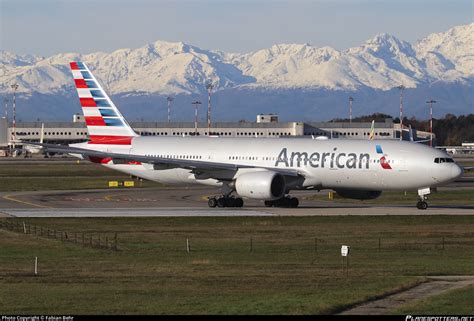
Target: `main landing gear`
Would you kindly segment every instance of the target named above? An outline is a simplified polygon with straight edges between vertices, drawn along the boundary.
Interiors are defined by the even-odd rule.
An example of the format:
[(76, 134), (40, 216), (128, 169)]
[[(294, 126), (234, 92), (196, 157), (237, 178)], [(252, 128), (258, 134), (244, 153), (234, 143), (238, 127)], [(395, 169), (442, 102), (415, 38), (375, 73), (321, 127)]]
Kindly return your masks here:
[(421, 210), (426, 210), (428, 207), (427, 198), (428, 200), (427, 194), (428, 196), (431, 192), (431, 189), (429, 188), (425, 188), (423, 189), (419, 189), (418, 191), (418, 195), (420, 200), (417, 203), (417, 208)]
[(244, 203), (241, 197), (236, 197), (229, 195), (221, 195), (223, 196), (214, 197), (210, 197), (208, 200), (208, 206), (212, 208), (219, 207), (219, 208), (228, 207), (242, 207)]
[(271, 201), (265, 201), (265, 206), (268, 207), (278, 207), (293, 208), (297, 208), (299, 204), (299, 200), (294, 197), (286, 196), (277, 200)]

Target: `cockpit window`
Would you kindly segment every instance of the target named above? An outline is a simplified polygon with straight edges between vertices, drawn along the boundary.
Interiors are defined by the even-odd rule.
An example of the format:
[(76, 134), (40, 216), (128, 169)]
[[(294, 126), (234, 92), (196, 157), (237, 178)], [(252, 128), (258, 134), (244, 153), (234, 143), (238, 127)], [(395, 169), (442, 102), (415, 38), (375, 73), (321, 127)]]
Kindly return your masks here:
[(434, 162), (437, 163), (442, 163), (449, 162), (447, 163), (452, 163), (455, 161), (451, 158), (435, 158)]

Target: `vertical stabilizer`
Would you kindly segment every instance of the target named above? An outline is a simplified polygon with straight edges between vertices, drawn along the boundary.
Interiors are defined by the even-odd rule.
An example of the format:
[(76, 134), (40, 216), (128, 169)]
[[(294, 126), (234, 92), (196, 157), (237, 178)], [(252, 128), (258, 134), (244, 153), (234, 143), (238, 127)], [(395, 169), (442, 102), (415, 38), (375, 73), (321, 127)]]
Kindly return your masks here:
[(414, 137), (413, 130), (411, 126), (411, 123), (409, 126), (409, 139), (412, 143), (414, 141)]
[(103, 144), (126, 145), (131, 144), (132, 138), (138, 136), (129, 125), (88, 68), (83, 62), (71, 62), (70, 65), (81, 105), (90, 139), (88, 144)]
[(373, 140), (375, 136), (375, 120), (373, 120), (371, 125), (369, 137), (369, 140)]
[(40, 143), (43, 144), (44, 138), (44, 123), (42, 123), (40, 135)]

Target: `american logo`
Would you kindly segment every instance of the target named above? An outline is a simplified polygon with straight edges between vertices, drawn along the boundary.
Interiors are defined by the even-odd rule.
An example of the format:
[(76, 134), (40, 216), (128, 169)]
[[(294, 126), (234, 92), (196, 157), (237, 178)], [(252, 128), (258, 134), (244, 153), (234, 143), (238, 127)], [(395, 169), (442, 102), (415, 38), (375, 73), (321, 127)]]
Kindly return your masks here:
[(342, 168), (355, 169), (357, 168), (362, 169), (369, 169), (370, 157), (369, 153), (350, 153), (338, 152), (337, 147), (336, 147), (330, 152), (315, 152), (311, 153), (303, 152), (288, 152), (287, 148), (283, 148), (280, 152), (274, 166), (278, 168), (281, 164), (284, 167), (304, 167), (309, 166), (315, 168), (335, 168), (344, 169)]
[[(345, 168), (350, 169), (369, 169), (369, 164), (372, 162), (369, 153), (346, 153), (338, 151), (336, 146), (331, 152), (315, 152), (311, 153), (305, 152), (288, 152), (287, 148), (282, 149), (276, 159), (274, 166), (277, 167), (304, 167), (309, 166), (315, 168), (322, 168), (341, 169)], [(383, 169), (392, 169), (387, 158), (387, 154), (384, 154), (381, 145), (376, 145), (376, 152), (381, 155), (379, 162)]]
[(382, 148), (380, 145), (376, 145), (376, 150), (378, 154), (382, 154), (382, 157), (380, 159), (380, 163), (383, 169), (392, 169), (388, 162), (386, 158), (387, 155), (383, 153)]

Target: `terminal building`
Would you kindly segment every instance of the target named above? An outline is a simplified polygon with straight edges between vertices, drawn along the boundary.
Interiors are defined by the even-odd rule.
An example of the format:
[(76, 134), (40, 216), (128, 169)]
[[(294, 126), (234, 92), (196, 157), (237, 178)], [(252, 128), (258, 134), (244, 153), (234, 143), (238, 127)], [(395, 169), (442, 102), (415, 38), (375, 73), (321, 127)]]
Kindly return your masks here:
[[(278, 115), (271, 114), (267, 115), (257, 115), (257, 122), (213, 122), (209, 131), (206, 123), (198, 123), (197, 125), (193, 122), (130, 122), (130, 124), (139, 135), (146, 136), (183, 136), (208, 135), (208, 131), (212, 135), (223, 137), (270, 137), (274, 138), (283, 137), (319, 137), (323, 136), (332, 139), (344, 138), (349, 139), (369, 139), (371, 128), (371, 123), (345, 122), (278, 122)], [(13, 124), (4, 118), (0, 118), (0, 147), (4, 148), (13, 145), (22, 145), (21, 141), (40, 141), (43, 132), (43, 143), (67, 144), (80, 142), (88, 140), (88, 132), (82, 115), (75, 114), (72, 122), (19, 122), (13, 129)], [(389, 118), (384, 122), (375, 123), (374, 130), (375, 139), (400, 139), (400, 125), (395, 123)], [(415, 140), (429, 139), (431, 133), (416, 130), (412, 130), (412, 135)], [(408, 129), (404, 128), (403, 139), (408, 141), (410, 136)]]

